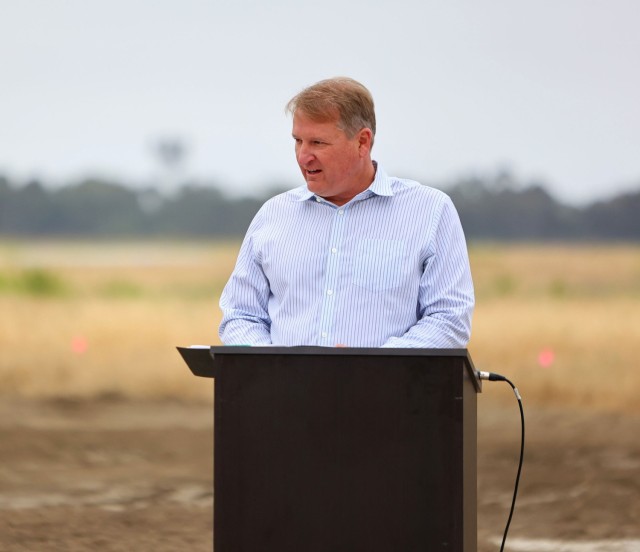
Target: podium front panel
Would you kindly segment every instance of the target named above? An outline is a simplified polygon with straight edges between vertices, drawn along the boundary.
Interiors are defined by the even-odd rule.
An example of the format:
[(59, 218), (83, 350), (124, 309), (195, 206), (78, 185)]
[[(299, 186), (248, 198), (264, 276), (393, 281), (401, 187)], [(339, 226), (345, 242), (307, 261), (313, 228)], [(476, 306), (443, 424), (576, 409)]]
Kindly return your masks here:
[(298, 354), (293, 349), (285, 354), (244, 351), (238, 354), (215, 354), (215, 552), (353, 552), (474, 551), (476, 547), (476, 387), (465, 356), (384, 355), (379, 349), (373, 354)]

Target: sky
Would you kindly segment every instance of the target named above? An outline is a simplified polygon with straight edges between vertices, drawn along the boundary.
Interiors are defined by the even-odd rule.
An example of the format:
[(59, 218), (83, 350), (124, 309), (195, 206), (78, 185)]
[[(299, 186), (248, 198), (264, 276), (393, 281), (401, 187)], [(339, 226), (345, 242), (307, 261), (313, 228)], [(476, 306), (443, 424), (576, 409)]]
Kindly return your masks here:
[(377, 132), (373, 155), (389, 174), (435, 184), (471, 176), (489, 176), (508, 169), (521, 181), (543, 183), (558, 200), (580, 205), (640, 187), (640, 2), (633, 0), (331, 0), (310, 2), (297, 0), (0, 0), (0, 174), (20, 182), (35, 178), (54, 184), (72, 183), (88, 176), (101, 176), (143, 187), (165, 173), (153, 146), (162, 140), (178, 140), (187, 146), (180, 177), (213, 182), (230, 194), (250, 195), (303, 182), (294, 158), (290, 119), (283, 110), (287, 101), (305, 86), (332, 76), (352, 76), (370, 89), (376, 102)]

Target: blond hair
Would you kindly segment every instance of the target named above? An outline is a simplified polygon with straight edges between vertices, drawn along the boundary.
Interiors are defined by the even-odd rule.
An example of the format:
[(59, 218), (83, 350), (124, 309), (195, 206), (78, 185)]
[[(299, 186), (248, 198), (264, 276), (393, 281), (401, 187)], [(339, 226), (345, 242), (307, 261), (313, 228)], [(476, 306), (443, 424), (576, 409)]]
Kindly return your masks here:
[(324, 80), (306, 88), (293, 97), (286, 105), (285, 111), (292, 114), (299, 110), (313, 120), (323, 122), (337, 118), (339, 126), (350, 139), (363, 128), (369, 128), (372, 133), (372, 145), (376, 130), (376, 122), (373, 98), (368, 89), (360, 83), (348, 77), (338, 77)]

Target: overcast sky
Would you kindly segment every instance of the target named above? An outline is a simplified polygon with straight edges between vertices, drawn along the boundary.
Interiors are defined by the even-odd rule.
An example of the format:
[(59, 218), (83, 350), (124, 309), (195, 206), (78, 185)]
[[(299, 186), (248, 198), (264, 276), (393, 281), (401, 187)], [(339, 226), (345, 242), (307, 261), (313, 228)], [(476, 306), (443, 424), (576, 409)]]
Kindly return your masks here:
[(0, 0), (0, 173), (15, 179), (39, 178), (62, 183), (89, 175), (104, 175), (142, 186), (160, 171), (150, 145), (161, 137), (177, 137), (189, 146), (184, 173), (193, 178), (213, 180), (226, 190), (248, 194), (278, 183), (296, 185), (301, 183), (293, 152), (290, 121), (283, 109), (288, 99), (305, 86), (328, 76), (345, 75), (358, 79), (370, 89), (377, 105), (378, 127), (374, 156), (390, 174), (436, 183), (474, 174), (488, 175), (508, 166), (520, 180), (544, 182), (558, 199), (578, 204), (640, 186), (640, 0), (328, 0), (309, 2), (299, 0)]

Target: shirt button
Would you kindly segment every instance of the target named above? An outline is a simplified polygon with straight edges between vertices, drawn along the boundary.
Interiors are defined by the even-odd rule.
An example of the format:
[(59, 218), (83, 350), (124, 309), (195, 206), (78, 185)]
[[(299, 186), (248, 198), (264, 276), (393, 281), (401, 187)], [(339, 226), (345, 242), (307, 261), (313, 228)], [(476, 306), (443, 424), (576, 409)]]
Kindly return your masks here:
[(322, 198), (317, 197), (316, 196), (316, 201), (319, 202), (323, 201), (320, 199)]
[(333, 294), (333, 290), (329, 289), (328, 291), (327, 289), (327, 295), (329, 295), (329, 296)]
[(328, 332), (322, 332), (321, 335), (322, 338), (326, 338), (328, 334), (326, 333)]
[(332, 248), (331, 251), (332, 254), (336, 254), (337, 252), (337, 248)]
[(343, 215), (344, 211), (341, 209), (339, 210), (338, 211), (338, 215)]

